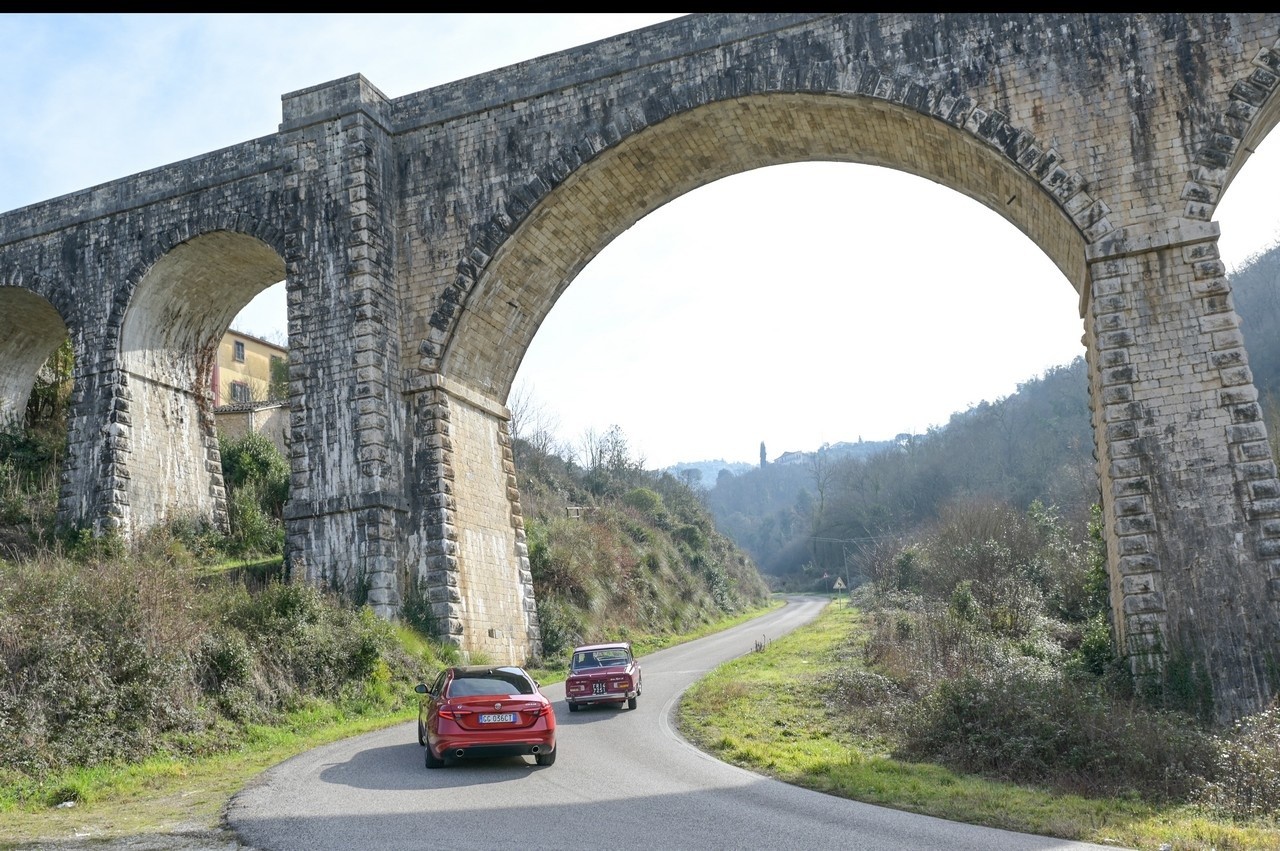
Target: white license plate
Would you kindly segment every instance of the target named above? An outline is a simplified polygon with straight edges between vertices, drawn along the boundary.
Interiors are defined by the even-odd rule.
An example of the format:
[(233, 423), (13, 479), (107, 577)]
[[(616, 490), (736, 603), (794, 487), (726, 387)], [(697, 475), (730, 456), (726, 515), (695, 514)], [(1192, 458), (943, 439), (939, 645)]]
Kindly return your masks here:
[(479, 717), (479, 723), (485, 724), (492, 723), (515, 723), (515, 713), (496, 713), (494, 714), (481, 714)]

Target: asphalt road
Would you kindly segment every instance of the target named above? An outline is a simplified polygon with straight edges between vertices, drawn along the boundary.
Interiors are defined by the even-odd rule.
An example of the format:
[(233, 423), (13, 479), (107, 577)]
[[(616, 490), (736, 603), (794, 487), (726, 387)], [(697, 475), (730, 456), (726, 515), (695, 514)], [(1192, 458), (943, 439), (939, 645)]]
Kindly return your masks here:
[(817, 616), (826, 599), (795, 597), (785, 607), (737, 628), (643, 657), (644, 689), (635, 710), (591, 706), (570, 715), (559, 684), (543, 689), (556, 705), (559, 755), (553, 766), (537, 767), (531, 757), (467, 762), (429, 771), (412, 723), (319, 748), (274, 766), (233, 798), (228, 807), (228, 823), (244, 844), (265, 851), (322, 851), (326, 849), (575, 849), (580, 848), (711, 849), (946, 849), (950, 851), (1040, 851), (1105, 847), (976, 827), (859, 803), (797, 788), (720, 762), (692, 747), (674, 731), (674, 710), (681, 692), (719, 664), (752, 651), (757, 641), (775, 639)]

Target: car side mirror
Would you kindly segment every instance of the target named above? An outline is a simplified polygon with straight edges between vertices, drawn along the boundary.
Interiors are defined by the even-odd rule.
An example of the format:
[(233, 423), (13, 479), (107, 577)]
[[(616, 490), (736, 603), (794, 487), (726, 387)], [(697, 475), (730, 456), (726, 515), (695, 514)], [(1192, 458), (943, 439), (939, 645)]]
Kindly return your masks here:
[(424, 684), (420, 683), (415, 686), (414, 691), (419, 694), (425, 694), (429, 693), (429, 688)]

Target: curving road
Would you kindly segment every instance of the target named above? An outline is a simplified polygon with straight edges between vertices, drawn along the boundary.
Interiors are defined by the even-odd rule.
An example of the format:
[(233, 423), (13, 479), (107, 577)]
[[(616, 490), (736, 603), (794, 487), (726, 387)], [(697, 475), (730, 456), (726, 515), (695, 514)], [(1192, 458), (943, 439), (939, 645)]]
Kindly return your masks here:
[(784, 784), (712, 759), (683, 740), (673, 728), (673, 714), (680, 694), (717, 665), (752, 651), (757, 640), (776, 638), (813, 619), (827, 602), (825, 598), (791, 597), (787, 606), (733, 629), (643, 657), (644, 691), (635, 710), (597, 707), (569, 714), (560, 683), (543, 690), (556, 705), (559, 755), (554, 766), (537, 767), (529, 757), (464, 763), (428, 771), (412, 723), (328, 745), (293, 758), (269, 769), (230, 801), (226, 820), (244, 844), (266, 851), (322, 851), (326, 849), (563, 849), (595, 847), (661, 849), (803, 849), (1033, 851), (1105, 847), (971, 826), (854, 802)]

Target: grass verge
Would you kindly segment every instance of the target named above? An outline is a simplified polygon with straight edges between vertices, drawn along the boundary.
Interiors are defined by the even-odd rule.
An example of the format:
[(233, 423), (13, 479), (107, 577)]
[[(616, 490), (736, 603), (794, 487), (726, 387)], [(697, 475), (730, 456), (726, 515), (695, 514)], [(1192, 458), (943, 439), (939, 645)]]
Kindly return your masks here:
[(678, 729), (700, 748), (726, 761), (797, 786), (859, 801), (972, 824), (1094, 843), (1175, 851), (1273, 851), (1280, 846), (1280, 830), (1272, 824), (1226, 822), (1188, 805), (1157, 807), (1136, 799), (1086, 798), (961, 775), (935, 765), (904, 762), (891, 758), (886, 742), (859, 738), (830, 709), (817, 680), (840, 659), (847, 661), (849, 637), (859, 629), (859, 610), (837, 603), (828, 607), (816, 621), (720, 668), (686, 692), (678, 712)]
[(277, 726), (251, 726), (245, 729), (242, 744), (234, 751), (195, 760), (154, 758), (138, 764), (77, 770), (46, 781), (47, 792), (39, 797), (49, 801), (56, 798), (75, 801), (75, 806), (23, 806), (17, 803), (21, 790), (15, 786), (0, 788), (0, 848), (13, 848), (39, 841), (113, 837), (220, 829), (223, 808), (233, 795), (258, 773), (292, 756), (318, 746), (412, 720), (414, 711), (345, 718), (325, 706), (292, 714)]

